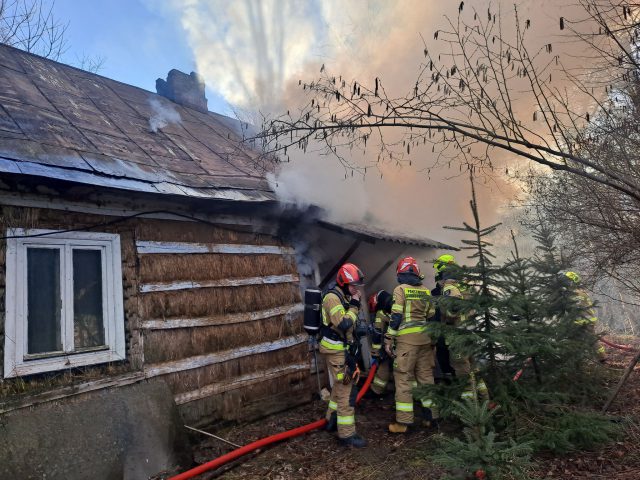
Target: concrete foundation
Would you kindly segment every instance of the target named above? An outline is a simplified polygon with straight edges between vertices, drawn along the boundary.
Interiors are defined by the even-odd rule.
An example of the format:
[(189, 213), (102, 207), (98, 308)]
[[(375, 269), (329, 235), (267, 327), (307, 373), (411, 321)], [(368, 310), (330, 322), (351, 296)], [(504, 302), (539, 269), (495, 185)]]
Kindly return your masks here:
[(97, 391), (0, 415), (0, 479), (131, 480), (146, 479), (158, 472), (180, 464), (189, 465), (187, 439), (170, 390), (164, 382), (156, 381)]

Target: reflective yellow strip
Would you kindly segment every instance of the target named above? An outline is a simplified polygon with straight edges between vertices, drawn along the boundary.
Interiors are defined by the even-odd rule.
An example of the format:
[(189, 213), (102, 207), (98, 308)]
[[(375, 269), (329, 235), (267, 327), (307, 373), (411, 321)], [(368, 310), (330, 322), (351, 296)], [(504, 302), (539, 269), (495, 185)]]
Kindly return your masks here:
[(353, 416), (337, 416), (337, 424), (340, 425), (354, 425), (355, 423), (355, 416), (351, 415)]
[(346, 312), (346, 316), (348, 316), (354, 321), (356, 321), (358, 317), (356, 312), (352, 311), (354, 310), (350, 310)]
[(392, 307), (391, 311), (395, 313), (402, 313), (403, 311), (403, 306), (399, 304), (394, 304)]
[(341, 342), (332, 343), (332, 341), (328, 339), (324, 338), (322, 338), (320, 342), (320, 345), (328, 349), (333, 350), (337, 350), (341, 351), (346, 350), (347, 347)]
[(329, 401), (328, 408), (332, 410), (337, 410), (337, 403), (334, 401)]
[(600, 345), (598, 349), (597, 348), (597, 353), (602, 354), (606, 353), (606, 350), (604, 346)]
[(461, 398), (464, 399), (472, 399), (474, 395), (473, 396), (473, 392), (469, 391), (464, 391), (463, 393), (462, 391)]
[(387, 333), (388, 335), (392, 336), (396, 336), (398, 333), (398, 331), (390, 328), (388, 328)]
[(477, 384), (477, 388), (479, 392), (484, 393), (488, 392), (488, 389), (484, 381), (482, 380), (480, 380)]
[(418, 382), (416, 381), (412, 381), (411, 384), (412, 388), (416, 388), (418, 386)]
[(372, 348), (373, 350), (377, 350), (381, 349), (382, 345), (380, 344), (372, 344)]
[(332, 317), (335, 313), (340, 312), (344, 314), (345, 311), (343, 305), (335, 305), (330, 311), (329, 313)]
[(427, 327), (425, 326), (421, 326), (417, 327), (413, 327), (405, 329), (400, 330), (397, 334), (400, 335), (404, 335), (414, 333), (423, 333), (425, 332)]
[(376, 377), (374, 377), (373, 384), (382, 387), (386, 387), (387, 383), (388, 382), (383, 380)]
[(344, 373), (340, 372), (336, 374), (336, 379), (339, 380), (343, 380), (344, 378)]
[(410, 403), (396, 402), (396, 410), (398, 411), (409, 412), (413, 412), (413, 403)]
[(421, 402), (422, 406), (425, 408), (430, 408), (434, 405), (434, 401), (430, 399), (423, 399)]

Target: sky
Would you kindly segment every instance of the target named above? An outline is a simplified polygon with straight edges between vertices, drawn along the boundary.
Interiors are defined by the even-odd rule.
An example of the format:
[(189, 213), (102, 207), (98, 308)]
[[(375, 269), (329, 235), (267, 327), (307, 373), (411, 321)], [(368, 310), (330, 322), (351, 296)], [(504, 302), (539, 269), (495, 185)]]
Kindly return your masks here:
[[(323, 64), (333, 74), (369, 82), (379, 75), (387, 87), (400, 96), (411, 89), (423, 57), (424, 40), (432, 39), (434, 31), (446, 25), (446, 16), (455, 19), (459, 2), (439, 0), (144, 0), (55, 0), (55, 12), (59, 19), (70, 21), (67, 36), (70, 47), (62, 60), (75, 65), (84, 56), (104, 56), (105, 62), (99, 74), (155, 92), (155, 81), (174, 67), (187, 73), (195, 69), (206, 81), (209, 110), (232, 116), (236, 114), (251, 121), (258, 118), (258, 112), (281, 112), (297, 106), (300, 79), (314, 80)], [(330, 219), (338, 221), (364, 221), (387, 229), (453, 242), (452, 231), (442, 230), (442, 225), (457, 225), (470, 220), (468, 180), (464, 176), (451, 179), (451, 172), (444, 171), (427, 177), (421, 169), (430, 154), (418, 152), (412, 168), (382, 167), (383, 175), (351, 176), (332, 158), (311, 154), (297, 154), (272, 179), (272, 184), (282, 200), (297, 203), (313, 203), (326, 208)], [(480, 207), (487, 225), (503, 218), (506, 206), (519, 194), (505, 179), (498, 178), (486, 183), (479, 182)], [(557, 0), (517, 0), (520, 15), (539, 27), (533, 33), (542, 44), (550, 41), (549, 31), (557, 31), (557, 16), (561, 14)], [(467, 8), (475, 7), (483, 12), (490, 3), (493, 9), (513, 10), (513, 0), (468, 0)]]
[[(54, 12), (61, 21), (68, 21), (67, 39), (70, 46), (60, 61), (78, 66), (83, 56), (104, 57), (104, 63), (98, 74), (155, 92), (155, 80), (160, 77), (165, 78), (170, 69), (175, 68), (188, 73), (196, 69), (195, 57), (180, 22), (180, 17), (172, 8), (170, 2), (158, 0), (54, 0)], [(228, 105), (224, 98), (209, 87), (207, 94), (209, 110), (228, 113)]]

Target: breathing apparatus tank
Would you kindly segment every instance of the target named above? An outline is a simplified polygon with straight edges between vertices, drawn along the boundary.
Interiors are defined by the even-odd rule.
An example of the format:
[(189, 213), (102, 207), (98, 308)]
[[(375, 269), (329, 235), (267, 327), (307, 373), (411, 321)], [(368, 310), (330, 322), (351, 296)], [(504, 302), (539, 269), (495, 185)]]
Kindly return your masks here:
[(321, 316), (322, 294), (321, 290), (309, 288), (305, 290), (304, 301), (305, 305), (304, 310), (304, 317), (303, 326), (305, 331), (311, 336), (316, 336), (319, 334), (322, 324)]

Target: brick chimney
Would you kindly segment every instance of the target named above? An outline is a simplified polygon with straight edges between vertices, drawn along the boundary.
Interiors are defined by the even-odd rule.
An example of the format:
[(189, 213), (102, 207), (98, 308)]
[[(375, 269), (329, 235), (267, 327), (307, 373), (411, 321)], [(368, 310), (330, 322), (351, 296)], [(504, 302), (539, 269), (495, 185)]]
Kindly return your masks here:
[(156, 79), (156, 89), (157, 93), (174, 102), (179, 104), (199, 111), (204, 113), (208, 112), (204, 81), (194, 71), (190, 75), (175, 69), (169, 71), (166, 81), (160, 78)]

